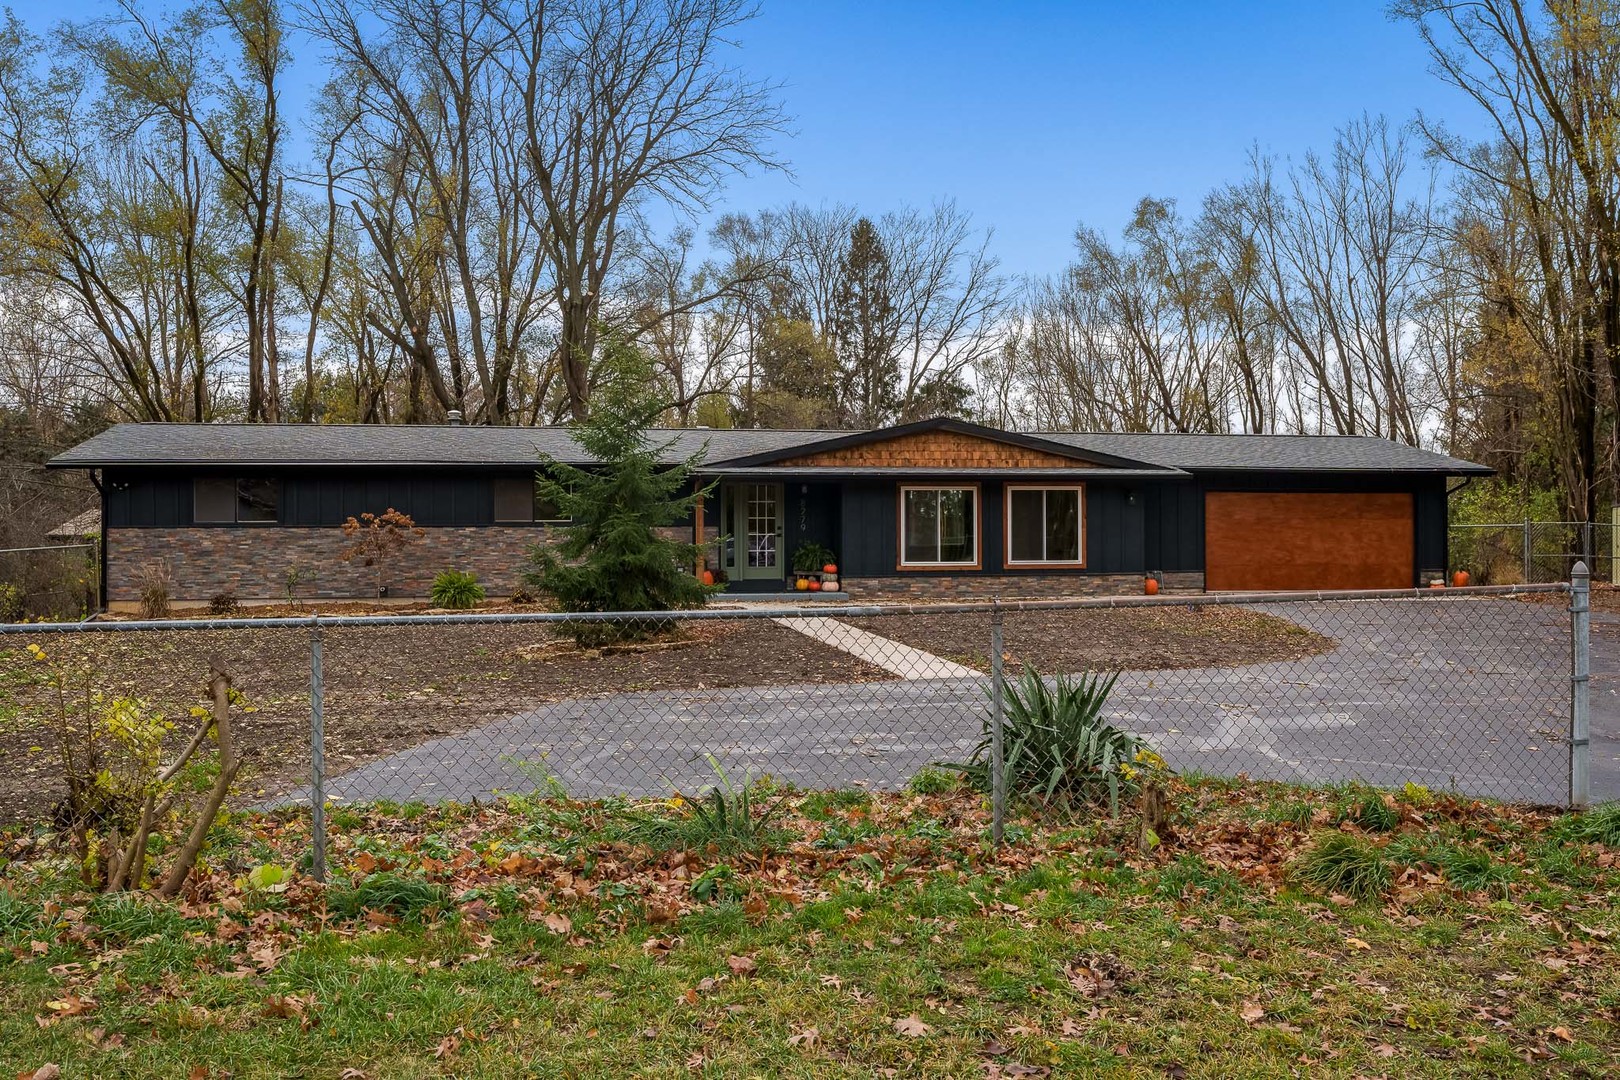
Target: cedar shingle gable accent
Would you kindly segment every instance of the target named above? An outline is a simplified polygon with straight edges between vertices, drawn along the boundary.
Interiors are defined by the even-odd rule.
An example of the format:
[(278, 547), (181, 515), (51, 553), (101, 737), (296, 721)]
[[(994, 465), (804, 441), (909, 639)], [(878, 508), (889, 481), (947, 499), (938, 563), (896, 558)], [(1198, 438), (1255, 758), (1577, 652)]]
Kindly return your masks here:
[(1066, 456), (1037, 449), (949, 431), (932, 430), (901, 435), (890, 438), (832, 449), (783, 460), (777, 464), (784, 466), (822, 467), (869, 467), (967, 469), (1022, 469), (1067, 468), (1096, 465), (1092, 460), (1077, 456)]

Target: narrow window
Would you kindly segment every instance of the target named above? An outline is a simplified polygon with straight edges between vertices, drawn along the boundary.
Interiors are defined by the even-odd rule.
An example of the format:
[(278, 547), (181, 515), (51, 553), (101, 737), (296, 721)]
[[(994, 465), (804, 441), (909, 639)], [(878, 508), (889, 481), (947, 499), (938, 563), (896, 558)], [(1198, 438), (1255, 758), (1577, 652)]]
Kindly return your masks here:
[(977, 564), (977, 490), (973, 488), (905, 487), (901, 489), (901, 566), (972, 566)]
[(1078, 564), (1083, 563), (1082, 520), (1083, 489), (1079, 486), (1050, 488), (1008, 487), (1006, 501), (1007, 565)]
[(570, 520), (558, 505), (539, 494), (538, 486), (532, 477), (496, 477), (494, 481), (494, 521), (501, 523), (520, 523), (565, 524)]
[(232, 479), (196, 479), (194, 483), (194, 523), (217, 523), (230, 524), (236, 521), (236, 481)]
[(536, 496), (534, 480), (529, 477), (496, 477), (494, 481), (494, 521), (502, 523), (532, 523), (535, 519)]
[(278, 517), (279, 485), (274, 479), (244, 479), (238, 481), (236, 487), (236, 521), (241, 522), (274, 523)]

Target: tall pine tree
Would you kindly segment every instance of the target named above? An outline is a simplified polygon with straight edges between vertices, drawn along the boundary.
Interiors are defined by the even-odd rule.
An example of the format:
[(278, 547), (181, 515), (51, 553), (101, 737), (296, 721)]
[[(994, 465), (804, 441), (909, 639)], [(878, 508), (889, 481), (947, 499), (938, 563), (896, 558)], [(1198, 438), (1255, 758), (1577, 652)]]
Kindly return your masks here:
[[(669, 404), (656, 395), (657, 381), (652, 363), (630, 343), (608, 340), (601, 361), (602, 380), (593, 393), (589, 416), (571, 427), (573, 438), (598, 464), (583, 468), (547, 458), (536, 482), (539, 497), (556, 505), (571, 523), (561, 529), (561, 543), (533, 546), (525, 582), (553, 598), (562, 610), (574, 612), (659, 611), (700, 607), (710, 591), (692, 573), (702, 548), (697, 544), (670, 539), (659, 530), (689, 521), (707, 489), (696, 489), (692, 478), (703, 457), (701, 451), (672, 466), (660, 463), (670, 444), (655, 440), (650, 432)], [(573, 627), (576, 638), (583, 641), (636, 635), (649, 627), (580, 623)]]
[(850, 245), (840, 260), (840, 278), (835, 299), (833, 335), (838, 355), (841, 419), (846, 426), (862, 428), (877, 427), (892, 421), (899, 406), (900, 374), (897, 347), (899, 332), (890, 260), (882, 240), (870, 218), (861, 217), (851, 229)]

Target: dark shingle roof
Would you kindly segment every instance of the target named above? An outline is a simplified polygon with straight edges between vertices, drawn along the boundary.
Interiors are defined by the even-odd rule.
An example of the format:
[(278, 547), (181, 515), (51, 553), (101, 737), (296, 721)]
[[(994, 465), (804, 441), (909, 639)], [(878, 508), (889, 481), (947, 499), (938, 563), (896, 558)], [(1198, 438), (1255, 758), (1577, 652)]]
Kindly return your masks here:
[[(369, 425), (119, 424), (51, 460), (55, 468), (92, 468), (128, 465), (401, 466), (482, 466), (531, 464), (542, 454), (569, 462), (587, 460), (565, 429), (434, 425)], [(1192, 471), (1421, 472), (1461, 475), (1490, 473), (1479, 465), (1386, 440), (1361, 436), (1203, 435), (1042, 432), (1037, 437), (1080, 450), (1166, 468)], [(724, 429), (668, 429), (657, 436), (669, 442), (668, 459), (681, 459), (707, 447), (705, 459), (710, 468), (731, 459), (781, 453), (848, 436), (850, 432)]]
[[(541, 454), (560, 460), (580, 462), (588, 460), (565, 428), (428, 425), (176, 424), (143, 423), (116, 425), (52, 459), (51, 467), (79, 468), (142, 464), (216, 465), (235, 464), (276, 465), (408, 466), (415, 465), (532, 465)], [(708, 446), (707, 459), (713, 461), (754, 452), (789, 448), (839, 433), (810, 431), (706, 429), (671, 429), (658, 433), (658, 440), (672, 443), (666, 457), (677, 461)]]
[(1382, 438), (1347, 435), (1274, 435), (1040, 432), (1041, 437), (1080, 448), (1139, 458), (1160, 465), (1190, 470), (1339, 471), (1440, 472), (1450, 475), (1488, 474), (1493, 471), (1481, 465)]

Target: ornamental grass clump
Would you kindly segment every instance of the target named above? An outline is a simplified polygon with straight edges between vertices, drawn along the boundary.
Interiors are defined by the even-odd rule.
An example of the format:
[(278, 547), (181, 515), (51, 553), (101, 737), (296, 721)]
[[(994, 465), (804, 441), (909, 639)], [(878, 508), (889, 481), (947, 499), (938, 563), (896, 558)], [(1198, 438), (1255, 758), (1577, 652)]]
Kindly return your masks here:
[(485, 588), (478, 582), (476, 575), (470, 572), (447, 569), (437, 574), (432, 582), (430, 597), (434, 605), (441, 608), (458, 609), (472, 608), (483, 602), (486, 596)]
[[(1144, 740), (1108, 722), (1102, 711), (1119, 675), (1090, 674), (1045, 679), (1028, 668), (1019, 681), (1005, 685), (1003, 736), (1006, 787), (1009, 795), (1049, 805), (1073, 806), (1107, 800), (1111, 813), (1117, 816), (1121, 794), (1135, 794), (1146, 771), (1163, 770), (1164, 764)], [(982, 791), (991, 788), (991, 721), (987, 711), (983, 736), (966, 764), (951, 765)]]
[(785, 791), (773, 798), (759, 785), (748, 782), (734, 784), (718, 760), (709, 754), (708, 761), (717, 778), (715, 784), (701, 796), (689, 797), (677, 793), (667, 804), (674, 815), (639, 812), (633, 815), (629, 839), (657, 848), (701, 851), (710, 850), (729, 852), (756, 850), (781, 837), (781, 831), (772, 825), (788, 795)]
[(1564, 817), (1555, 825), (1553, 832), (1558, 838), (1567, 842), (1600, 844), (1607, 847), (1620, 848), (1620, 799), (1598, 804), (1582, 812)]
[(1301, 884), (1326, 894), (1340, 894), (1358, 900), (1374, 899), (1384, 894), (1391, 885), (1391, 873), (1384, 853), (1378, 845), (1363, 837), (1348, 833), (1334, 832), (1318, 838), (1296, 859), (1292, 868), (1294, 876)]

